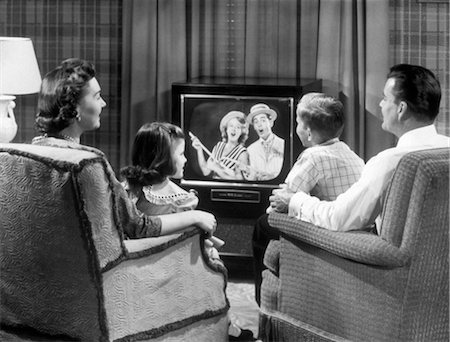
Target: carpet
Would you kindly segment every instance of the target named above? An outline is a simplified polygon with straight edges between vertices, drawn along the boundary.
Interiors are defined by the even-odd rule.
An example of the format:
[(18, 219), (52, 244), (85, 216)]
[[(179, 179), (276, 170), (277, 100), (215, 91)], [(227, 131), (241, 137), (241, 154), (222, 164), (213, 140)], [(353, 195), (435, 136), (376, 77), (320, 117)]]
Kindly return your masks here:
[(237, 325), (243, 328), (251, 330), (256, 338), (258, 333), (258, 320), (259, 308), (255, 300), (255, 292), (253, 280), (237, 280), (229, 279), (226, 290), (227, 296), (230, 302), (230, 315)]

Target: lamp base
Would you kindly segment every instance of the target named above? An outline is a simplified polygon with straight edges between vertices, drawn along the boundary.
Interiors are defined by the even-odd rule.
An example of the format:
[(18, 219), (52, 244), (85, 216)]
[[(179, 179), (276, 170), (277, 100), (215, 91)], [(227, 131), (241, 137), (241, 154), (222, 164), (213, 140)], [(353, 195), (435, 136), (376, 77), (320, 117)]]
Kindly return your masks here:
[(11, 95), (0, 95), (0, 143), (7, 143), (13, 140), (16, 135), (17, 131), (17, 124), (14, 116), (13, 109), (15, 105), (14, 101), (16, 97)]

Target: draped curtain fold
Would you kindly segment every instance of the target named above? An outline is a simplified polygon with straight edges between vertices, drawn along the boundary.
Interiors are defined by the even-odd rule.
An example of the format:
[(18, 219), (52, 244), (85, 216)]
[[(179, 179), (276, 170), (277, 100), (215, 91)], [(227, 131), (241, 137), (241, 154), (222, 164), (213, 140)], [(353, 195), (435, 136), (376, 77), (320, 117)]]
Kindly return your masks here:
[(124, 0), (123, 19), (124, 27), (123, 64), (121, 164), (129, 163), (129, 148), (138, 129), (145, 122), (157, 120), (171, 121), (171, 83), (199, 76), (298, 78), (322, 78), (324, 87), (322, 91), (339, 98), (344, 102), (346, 110), (346, 126), (342, 138), (359, 154), (366, 159), (383, 149), (392, 146), (393, 136), (381, 131), (379, 120), (375, 117), (379, 111), (378, 106), (389, 65), (388, 56), (388, 0), (148, 0)]

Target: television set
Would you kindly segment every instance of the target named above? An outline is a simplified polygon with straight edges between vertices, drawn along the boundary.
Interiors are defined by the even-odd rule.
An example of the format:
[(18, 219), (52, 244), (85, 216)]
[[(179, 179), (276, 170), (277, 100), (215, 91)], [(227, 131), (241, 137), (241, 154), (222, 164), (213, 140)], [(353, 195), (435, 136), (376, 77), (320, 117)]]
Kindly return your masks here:
[[(240, 239), (243, 235), (247, 236), (245, 240), (223, 246), (226, 252), (245, 255), (251, 254), (249, 236), (256, 219), (264, 213), (269, 203), (268, 199), (273, 189), (283, 183), (290, 169), (303, 148), (295, 132), (296, 128), (295, 110), (299, 99), (304, 93), (321, 90), (321, 80), (307, 79), (272, 79), (210, 78), (203, 77), (183, 82), (172, 83), (172, 121), (181, 127), (186, 137), (186, 148), (185, 153), (187, 160), (181, 185), (184, 189), (194, 189), (199, 195), (199, 209), (214, 213), (218, 221), (217, 235), (227, 241), (231, 237)], [(271, 143), (275, 155), (267, 162), (257, 162), (257, 155), (262, 154), (261, 147), (257, 147), (262, 131), (255, 121), (248, 125), (248, 138), (240, 144), (246, 149), (247, 162), (238, 161), (225, 157), (216, 160), (219, 143), (224, 137), (223, 118), (230, 113), (242, 113), (247, 117), (253, 108), (259, 109), (258, 105), (267, 108), (273, 113), (271, 130), (274, 136)], [(202, 169), (198, 150), (191, 143), (195, 138), (199, 140), (204, 160), (212, 158), (225, 169), (228, 165), (223, 165), (229, 162), (236, 172), (228, 174), (205, 173)], [(278, 148), (273, 147), (275, 138)]]

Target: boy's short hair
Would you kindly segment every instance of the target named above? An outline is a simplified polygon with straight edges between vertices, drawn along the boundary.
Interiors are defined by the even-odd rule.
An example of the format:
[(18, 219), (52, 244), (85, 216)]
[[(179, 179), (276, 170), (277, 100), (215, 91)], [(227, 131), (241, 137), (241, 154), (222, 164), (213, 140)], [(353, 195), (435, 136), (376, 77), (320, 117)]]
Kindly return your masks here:
[(297, 107), (297, 113), (305, 124), (313, 131), (318, 132), (324, 139), (328, 140), (334, 138), (339, 137), (343, 130), (344, 126), (344, 108), (342, 102), (332, 97), (322, 93), (307, 93), (301, 98), (299, 103), (303, 107)]

